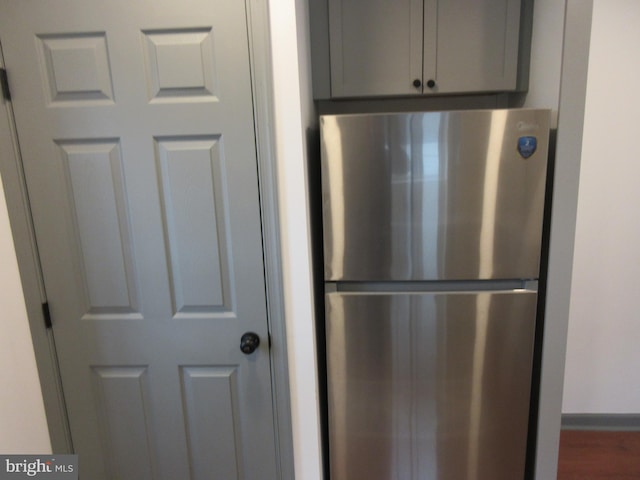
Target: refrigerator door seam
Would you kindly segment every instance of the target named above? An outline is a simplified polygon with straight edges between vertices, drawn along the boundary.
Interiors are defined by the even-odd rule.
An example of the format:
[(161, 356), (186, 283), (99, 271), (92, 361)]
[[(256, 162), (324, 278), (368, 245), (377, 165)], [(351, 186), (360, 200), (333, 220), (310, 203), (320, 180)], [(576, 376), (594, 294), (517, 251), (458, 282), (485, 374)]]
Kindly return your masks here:
[(449, 281), (381, 282), (362, 281), (340, 282), (325, 282), (325, 293), (335, 292), (380, 293), (402, 292), (406, 293), (435, 292), (471, 292), (486, 291), (490, 292), (505, 291), (521, 291), (538, 292), (538, 279), (518, 279), (514, 280), (484, 280), (462, 281)]

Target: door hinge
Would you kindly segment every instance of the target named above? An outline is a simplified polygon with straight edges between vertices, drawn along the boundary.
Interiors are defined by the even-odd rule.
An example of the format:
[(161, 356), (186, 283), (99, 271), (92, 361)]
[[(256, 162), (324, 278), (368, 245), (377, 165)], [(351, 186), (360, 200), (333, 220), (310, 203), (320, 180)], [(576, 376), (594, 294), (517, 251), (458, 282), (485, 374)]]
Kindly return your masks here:
[(45, 326), (48, 330), (52, 328), (52, 323), (50, 311), (48, 302), (44, 302), (42, 305), (42, 309), (44, 320)]
[(11, 97), (8, 80), (7, 72), (5, 68), (0, 68), (0, 87), (2, 90), (2, 95), (5, 100), (10, 101)]

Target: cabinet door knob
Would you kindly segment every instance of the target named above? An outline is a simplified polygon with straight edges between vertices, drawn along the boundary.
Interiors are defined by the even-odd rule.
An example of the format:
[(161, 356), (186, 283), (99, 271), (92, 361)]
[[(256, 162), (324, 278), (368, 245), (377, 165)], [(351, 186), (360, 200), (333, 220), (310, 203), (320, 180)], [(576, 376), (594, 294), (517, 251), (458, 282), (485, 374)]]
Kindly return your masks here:
[(436, 86), (436, 82), (432, 79), (429, 79), (426, 83), (427, 87), (432, 88), (434, 88)]
[(413, 81), (413, 85), (416, 89), (417, 88), (421, 87), (422, 83), (420, 79), (416, 79)]

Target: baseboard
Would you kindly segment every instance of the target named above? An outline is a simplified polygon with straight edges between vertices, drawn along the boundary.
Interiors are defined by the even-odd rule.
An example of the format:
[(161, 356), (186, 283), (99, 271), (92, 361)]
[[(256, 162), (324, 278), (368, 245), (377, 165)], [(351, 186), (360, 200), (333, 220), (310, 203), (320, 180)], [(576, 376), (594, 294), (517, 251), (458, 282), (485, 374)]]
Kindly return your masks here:
[(640, 431), (640, 414), (562, 414), (561, 421), (562, 430), (594, 430), (625, 431)]

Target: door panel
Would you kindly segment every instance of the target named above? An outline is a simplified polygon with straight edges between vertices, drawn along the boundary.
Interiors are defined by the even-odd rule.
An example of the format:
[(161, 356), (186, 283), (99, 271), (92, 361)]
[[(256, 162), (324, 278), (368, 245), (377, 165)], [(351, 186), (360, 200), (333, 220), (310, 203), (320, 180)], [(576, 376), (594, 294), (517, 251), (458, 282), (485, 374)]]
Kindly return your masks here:
[(86, 315), (131, 314), (138, 312), (138, 291), (134, 270), (135, 261), (131, 247), (131, 235), (122, 167), (122, 158), (119, 143), (116, 139), (94, 139), (78, 141), (64, 141), (56, 142), (59, 148), (69, 208), (73, 223), (73, 236), (80, 255), (82, 282), (85, 288)]
[(524, 473), (537, 293), (529, 291), (490, 292), (386, 293), (330, 293), (326, 295), (329, 443), (332, 480), (363, 478), (374, 480), (403, 479), (411, 480), (444, 479), (511, 480), (524, 477)]
[[(236, 462), (242, 449), (241, 440), (236, 433), (239, 429), (237, 414), (238, 408), (237, 371), (236, 367), (182, 367), (181, 372), (189, 448), (189, 455), (195, 478), (242, 478), (240, 466)], [(216, 411), (211, 411), (210, 398), (220, 398)]]
[(154, 447), (152, 434), (153, 428), (145, 422), (150, 416), (147, 367), (96, 367), (92, 369), (95, 395), (100, 421), (97, 427), (102, 437), (106, 465), (109, 478), (133, 478), (150, 479), (154, 478), (153, 469), (155, 462), (153, 458)]
[(14, 110), (59, 361), (74, 446), (79, 455), (83, 479), (275, 478), (275, 456), (268, 341), (249, 357), (238, 350), (241, 335), (250, 330), (267, 339), (267, 326), (245, 4), (234, 0), (150, 1), (27, 0), (0, 4), (0, 37), (12, 82)]
[(226, 168), (221, 136), (200, 137), (160, 138), (155, 139), (163, 209), (163, 221), (169, 249), (171, 292), (174, 314), (185, 317), (201, 314), (216, 316), (233, 313), (232, 299), (235, 295), (230, 277), (230, 251), (226, 236), (230, 235), (228, 221), (230, 204), (225, 185)]

